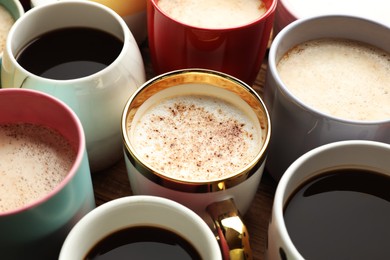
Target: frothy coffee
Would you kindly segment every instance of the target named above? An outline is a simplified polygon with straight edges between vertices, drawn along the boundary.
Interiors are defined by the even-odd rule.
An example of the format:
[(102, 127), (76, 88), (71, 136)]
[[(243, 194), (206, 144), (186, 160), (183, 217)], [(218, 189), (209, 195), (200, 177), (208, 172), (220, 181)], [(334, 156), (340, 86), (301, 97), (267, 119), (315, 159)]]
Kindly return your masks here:
[(5, 6), (0, 5), (0, 53), (2, 53), (5, 47), (7, 37), (10, 29), (14, 23), (14, 20), (10, 13), (3, 7)]
[(166, 98), (155, 103), (139, 115), (130, 126), (129, 134), (138, 156), (159, 172), (172, 178), (190, 181), (205, 181), (226, 177), (246, 167), (258, 154), (261, 147), (262, 135), (259, 122), (255, 116), (251, 116), (248, 112), (250, 109), (248, 104), (248, 111), (244, 111), (231, 102), (217, 97), (199, 94), (184, 94)]
[(30, 124), (6, 124), (0, 126), (0, 212), (4, 212), (17, 209), (41, 198), (50, 192), (65, 178), (73, 164), (76, 156), (76, 153), (66, 139), (59, 133), (43, 126)]
[(373, 46), (355, 41), (329, 38), (305, 42), (293, 48), (281, 59), (277, 65), (278, 72), (282, 80), (291, 93), (305, 104), (331, 116), (351, 120), (369, 121), (390, 119), (390, 54)]
[(227, 28), (245, 25), (250, 23), (258, 19), (267, 11), (263, 1), (259, 0), (183, 0), (159, 0), (157, 4), (160, 8), (172, 18), (192, 26), (207, 28)]

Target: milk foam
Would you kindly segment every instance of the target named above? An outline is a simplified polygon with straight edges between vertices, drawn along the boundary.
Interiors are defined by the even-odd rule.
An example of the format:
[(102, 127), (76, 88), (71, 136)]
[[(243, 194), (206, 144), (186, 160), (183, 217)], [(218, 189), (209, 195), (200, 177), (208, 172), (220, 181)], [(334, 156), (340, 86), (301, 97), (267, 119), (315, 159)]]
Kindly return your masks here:
[(10, 13), (3, 7), (5, 6), (0, 5), (0, 53), (2, 53), (5, 47), (6, 41), (7, 36), (10, 29), (14, 23), (14, 20)]
[(174, 19), (193, 26), (207, 28), (229, 28), (248, 24), (256, 20), (266, 12), (266, 8), (262, 0), (258, 0), (159, 0), (158, 5), (164, 12)]
[(258, 154), (262, 144), (261, 140), (262, 136), (259, 122), (254, 120), (244, 112), (231, 103), (219, 98), (202, 95), (181, 95), (163, 99), (143, 112), (136, 122), (130, 125), (129, 131), (135, 149), (143, 160), (163, 174), (176, 179), (181, 179), (189, 181), (196, 181), (213, 180), (227, 176), (238, 171), (248, 165)]
[(277, 66), (280, 77), (287, 87), (296, 97), (309, 106), (313, 107), (324, 113), (345, 119), (366, 121), (381, 120), (390, 120), (390, 54), (374, 47), (353, 41), (333, 39), (323, 39), (304, 43), (292, 49), (280, 61)]
[(42, 126), (27, 124), (12, 124), (8, 125), (0, 125), (0, 212), (4, 212), (16, 209), (28, 204), (41, 198), (53, 190), (67, 175), (75, 159), (76, 155), (74, 150), (63, 136), (52, 130)]

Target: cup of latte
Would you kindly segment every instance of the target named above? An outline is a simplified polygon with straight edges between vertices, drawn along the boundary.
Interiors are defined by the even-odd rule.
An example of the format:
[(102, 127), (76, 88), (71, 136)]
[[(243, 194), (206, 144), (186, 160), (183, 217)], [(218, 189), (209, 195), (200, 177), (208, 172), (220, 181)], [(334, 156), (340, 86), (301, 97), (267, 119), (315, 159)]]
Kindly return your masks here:
[(20, 89), (1, 89), (0, 94), (0, 250), (2, 259), (57, 259), (63, 242), (74, 224), (95, 207), (95, 201), (85, 143), (85, 137), (81, 123), (76, 115), (66, 104), (54, 97), (34, 90)]
[(340, 15), (327, 15), (297, 20), (286, 27), (276, 36), (271, 46), (269, 54), (269, 63), (264, 92), (264, 99), (271, 116), (271, 121), (273, 126), (272, 139), (270, 143), (266, 167), (272, 176), (278, 181), (290, 164), (301, 155), (317, 146), (336, 141), (356, 139), (369, 140), (390, 143), (390, 44), (390, 28), (381, 24), (363, 18)]
[(78, 259), (189, 259), (198, 260), (205, 259), (222, 260), (220, 249), (213, 233), (207, 225), (196, 213), (184, 206), (171, 200), (154, 196), (145, 196), (140, 195), (120, 198), (108, 202), (93, 210), (77, 223), (67, 237), (62, 247), (59, 260)]
[[(249, 236), (241, 217), (249, 208), (257, 190), (263, 171), (271, 128), (267, 110), (258, 94), (245, 83), (229, 75), (214, 71), (202, 69), (187, 69), (170, 72), (156, 77), (146, 83), (130, 98), (125, 107), (122, 119), (122, 131), (126, 166), (132, 190), (136, 194), (161, 196), (174, 200), (190, 208), (200, 215), (219, 235), (222, 248), (228, 248), (228, 255), (234, 259), (250, 259), (252, 255), (249, 243)], [(228, 234), (225, 239), (222, 234)]]
[(272, 28), (277, 1), (273, 0), (188, 0), (182, 1), (160, 0), (147, 0), (147, 14), (148, 36), (151, 59), (154, 70), (157, 74), (165, 73), (174, 70), (188, 68), (203, 68), (220, 71), (233, 76), (252, 86), (259, 72), (267, 49)]
[(268, 230), (268, 245), (266, 251), (266, 259), (293, 259), (297, 260), (310, 259), (326, 260), (331, 259), (390, 259), (390, 249), (388, 245), (390, 238), (390, 195), (389, 191), (390, 183), (390, 145), (381, 142), (362, 140), (347, 140), (330, 143), (313, 149), (301, 156), (290, 165), (278, 184), (275, 194), (271, 218)]
[(123, 156), (120, 129), (120, 120), (123, 107), (130, 96), (145, 80), (145, 71), (141, 54), (137, 43), (123, 19), (115, 12), (104, 5), (90, 1), (58, 1), (33, 8), (17, 21), (11, 29), (7, 39), (7, 45), (4, 53), (2, 71), (2, 88), (25, 88), (38, 90), (52, 95), (62, 100), (74, 110), (82, 122), (85, 132), (90, 165), (93, 172), (105, 169), (120, 160)]

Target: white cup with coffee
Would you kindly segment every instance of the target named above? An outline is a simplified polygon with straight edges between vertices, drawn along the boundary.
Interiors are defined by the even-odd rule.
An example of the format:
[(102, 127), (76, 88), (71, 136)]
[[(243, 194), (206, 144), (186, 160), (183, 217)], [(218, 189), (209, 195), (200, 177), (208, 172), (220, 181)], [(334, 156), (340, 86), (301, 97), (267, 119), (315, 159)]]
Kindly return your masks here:
[(306, 153), (293, 162), (282, 177), (276, 189), (271, 218), (268, 229), (268, 241), (266, 251), (266, 260), (279, 259), (389, 259), (390, 251), (388, 244), (390, 237), (390, 199), (389, 195), (390, 179), (390, 145), (379, 142), (363, 140), (347, 140), (327, 144), (316, 148)]
[(338, 15), (321, 16), (298, 20), (283, 29), (275, 38), (270, 48), (269, 61), (264, 93), (264, 99), (271, 116), (273, 129), (266, 166), (271, 175), (278, 181), (290, 164), (302, 154), (320, 145), (341, 140), (359, 139), (385, 142), (390, 144), (390, 75), (389, 71), (390, 65), (390, 29), (384, 25), (358, 17)]
[(59, 1), (33, 8), (15, 23), (8, 36), (6, 49), (4, 53), (2, 71), (2, 88), (28, 88), (45, 92), (61, 99), (71, 107), (79, 117), (85, 130), (90, 167), (93, 172), (105, 169), (122, 158), (122, 144), (120, 134), (120, 118), (123, 107), (130, 96), (145, 80), (145, 72), (142, 57), (137, 44), (127, 25), (119, 15), (111, 9), (101, 4), (90, 1)]
[(221, 252), (213, 234), (205, 222), (193, 211), (178, 203), (168, 199), (152, 196), (131, 196), (113, 200), (102, 205), (92, 211), (76, 224), (65, 240), (60, 255), (59, 260), (78, 259), (93, 259), (97, 257), (103, 257), (109, 259), (121, 258), (136, 259), (205, 259), (222, 260)]
[[(271, 128), (266, 108), (258, 94), (245, 83), (226, 74), (214, 71), (201, 69), (186, 69), (171, 72), (155, 77), (143, 85), (129, 100), (125, 107), (122, 119), (122, 133), (124, 141), (125, 160), (132, 191), (136, 194), (161, 196), (177, 201), (198, 213), (219, 235), (222, 247), (225, 248), (227, 241), (228, 255), (234, 259), (241, 257), (252, 258), (249, 242), (249, 236), (241, 217), (248, 210), (255, 195), (263, 172)], [(222, 234), (229, 234), (226, 239)]]

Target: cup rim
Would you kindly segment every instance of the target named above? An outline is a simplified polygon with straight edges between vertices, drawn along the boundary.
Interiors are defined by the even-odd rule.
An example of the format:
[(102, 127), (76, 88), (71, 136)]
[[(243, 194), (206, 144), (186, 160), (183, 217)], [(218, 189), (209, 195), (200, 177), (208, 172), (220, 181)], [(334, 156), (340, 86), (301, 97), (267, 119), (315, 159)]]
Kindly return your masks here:
[[(46, 4), (34, 7), (23, 15), (20, 19), (17, 19), (11, 28), (8, 35), (5, 49), (10, 54), (9, 58), (13, 65), (14, 66), (25, 75), (25, 80), (28, 78), (36, 78), (43, 82), (59, 85), (66, 85), (70, 83), (78, 83), (93, 80), (93, 79), (114, 69), (126, 53), (131, 43), (131, 39), (134, 38), (124, 20), (114, 11), (110, 8), (97, 2), (91, 1), (68, 0), (64, 1), (58, 1), (58, 0)], [(28, 19), (32, 16), (39, 15), (40, 12), (44, 12), (46, 9), (53, 8), (60, 5), (65, 6), (80, 6), (80, 5), (93, 7), (93, 8), (102, 10), (110, 15), (122, 29), (121, 32), (123, 35), (123, 44), (121, 52), (119, 54), (111, 64), (101, 70), (89, 75), (82, 77), (71, 79), (62, 79), (60, 80), (43, 77), (30, 72), (18, 63), (12, 50), (12, 40), (10, 40), (14, 35), (20, 24), (25, 22), (24, 20)], [(45, 32), (49, 32), (53, 29), (45, 31)], [(63, 28), (69, 27), (68, 25)]]
[[(136, 91), (127, 101), (122, 113), (121, 126), (122, 137), (124, 144), (124, 151), (125, 155), (139, 170), (141, 174), (150, 180), (156, 183), (162, 183), (174, 190), (200, 193), (217, 191), (226, 189), (237, 185), (255, 174), (260, 165), (265, 161), (271, 134), (271, 123), (267, 108), (259, 95), (248, 85), (242, 81), (230, 75), (217, 71), (205, 69), (190, 68), (192, 69), (182, 69), (168, 72), (157, 76), (144, 83)], [(191, 180), (177, 179), (166, 175), (160, 172), (138, 157), (127, 133), (127, 123), (131, 105), (140, 93), (149, 86), (171, 77), (173, 78), (183, 74), (193, 74), (208, 75), (225, 80), (246, 91), (246, 95), (257, 101), (261, 110), (258, 112), (263, 114), (263, 122), (266, 126), (263, 133), (262, 147), (252, 161), (243, 168), (227, 176), (211, 180)], [(169, 88), (169, 85), (164, 88)], [(207, 82), (207, 84), (213, 84)]]
[(86, 149), (85, 138), (84, 131), (81, 122), (73, 110), (67, 105), (62, 101), (55, 97), (45, 93), (36, 90), (15, 88), (11, 88), (7, 89), (2, 89), (0, 92), (0, 96), (4, 96), (23, 95), (28, 96), (32, 98), (36, 98), (43, 99), (47, 100), (59, 107), (66, 112), (73, 123), (75, 127), (77, 132), (78, 146), (76, 149), (76, 157), (70, 169), (64, 179), (53, 189), (47, 193), (43, 196), (15, 209), (6, 211), (4, 212), (0, 212), (0, 218), (5, 216), (9, 216), (17, 214), (21, 212), (27, 211), (42, 204), (60, 192), (74, 177), (78, 171), (82, 163)]
[(314, 107), (308, 105), (303, 102), (297, 97), (293, 94), (282, 80), (277, 71), (277, 64), (276, 57), (278, 52), (279, 46), (283, 45), (283, 40), (285, 36), (293, 33), (293, 32), (306, 24), (310, 24), (314, 21), (322, 21), (342, 19), (345, 20), (358, 20), (358, 21), (373, 25), (377, 27), (388, 28), (384, 25), (375, 21), (364, 18), (351, 15), (328, 14), (326, 15), (322, 15), (298, 19), (292, 22), (285, 27), (277, 34), (272, 43), (269, 52), (268, 64), (269, 66), (269, 71), (278, 83), (277, 86), (278, 89), (291, 100), (291, 102), (302, 108), (306, 111), (312, 114), (317, 115), (322, 118), (327, 118), (335, 121), (349, 124), (366, 125), (375, 125), (385, 123), (390, 123), (390, 118), (385, 119), (373, 120), (362, 120), (350, 119), (338, 117), (332, 115), (321, 111)]
[[(190, 220), (196, 220), (191, 222), (196, 226), (198, 230), (202, 230), (207, 238), (203, 243), (206, 243), (216, 250), (211, 251), (215, 259), (222, 259), (221, 251), (217, 239), (212, 231), (203, 219), (193, 211), (187, 207), (170, 199), (149, 195), (133, 195), (112, 200), (94, 209), (88, 213), (79, 221), (75, 225), (68, 234), (63, 244), (60, 252), (59, 259), (68, 259), (69, 253), (77, 243), (77, 237), (88, 231), (89, 228), (93, 225), (104, 219), (107, 214), (114, 210), (120, 210), (124, 208), (129, 208), (136, 207), (143, 204), (152, 207), (157, 205), (160, 207), (166, 208), (171, 211), (180, 211)], [(140, 223), (133, 223), (126, 226), (116, 228), (116, 230), (120, 230), (122, 228), (140, 225)], [(169, 227), (161, 226), (175, 232), (174, 227)], [(147, 225), (151, 223), (146, 222), (141, 225)], [(103, 237), (96, 239), (99, 241), (105, 237)], [(196, 247), (197, 250), (200, 250)], [(131, 218), (130, 214), (129, 218)]]
[(201, 30), (206, 30), (212, 32), (218, 32), (233, 31), (238, 30), (256, 25), (258, 23), (265, 20), (269, 17), (275, 12), (278, 0), (269, 0), (272, 1), (271, 4), (267, 9), (266, 12), (256, 19), (248, 23), (243, 24), (241, 25), (223, 28), (213, 28), (201, 27), (188, 24), (180, 21), (171, 17), (159, 7), (158, 3), (157, 5), (158, 0), (147, 0), (147, 1), (152, 3), (153, 7), (159, 11), (165, 18), (174, 21), (182, 26), (186, 28)]
[(293, 162), (286, 170), (282, 176), (277, 186), (275, 193), (273, 205), (272, 215), (273, 221), (277, 222), (280, 226), (280, 227), (277, 231), (281, 237), (283, 237), (289, 252), (292, 254), (294, 259), (303, 259), (302, 256), (294, 245), (288, 233), (283, 214), (284, 203), (286, 198), (286, 190), (293, 176), (300, 173), (297, 171), (304, 163), (314, 156), (329, 152), (336, 150), (350, 148), (355, 147), (361, 150), (370, 147), (377, 150), (379, 149), (386, 150), (390, 153), (390, 144), (385, 143), (376, 141), (364, 140), (345, 140), (343, 141), (338, 141), (322, 145), (311, 150), (302, 155)]

